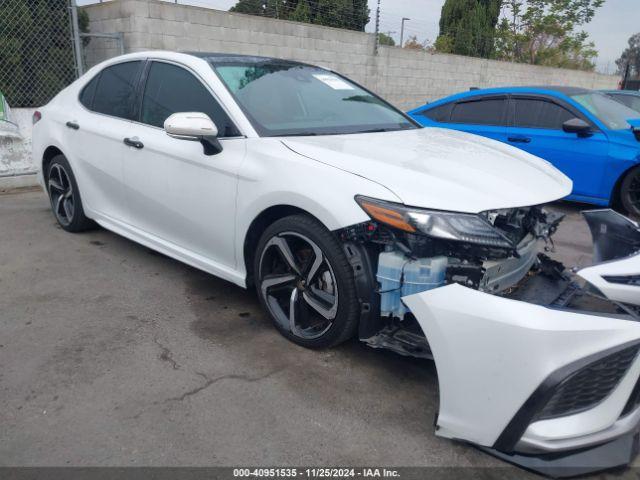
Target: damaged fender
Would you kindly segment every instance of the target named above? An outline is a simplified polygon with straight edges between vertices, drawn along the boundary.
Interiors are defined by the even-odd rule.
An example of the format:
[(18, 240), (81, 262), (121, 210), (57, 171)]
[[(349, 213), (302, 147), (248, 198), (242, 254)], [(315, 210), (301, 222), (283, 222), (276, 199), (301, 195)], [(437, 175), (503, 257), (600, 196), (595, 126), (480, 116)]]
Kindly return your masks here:
[[(636, 352), (640, 342), (640, 323), (621, 319), (553, 309), (484, 293), (455, 284), (450, 285), (404, 297), (403, 301), (414, 314), (425, 334), (432, 351), (438, 375), (440, 395), (440, 409), (436, 423), (438, 436), (467, 441), (507, 453), (517, 451), (517, 444), (530, 435), (540, 445), (552, 445), (557, 442), (567, 448), (586, 445), (590, 437), (614, 428), (640, 375), (640, 360)], [(629, 364), (609, 393), (595, 404), (573, 414), (537, 421), (536, 418), (563, 382), (590, 364), (629, 348), (635, 348)]]

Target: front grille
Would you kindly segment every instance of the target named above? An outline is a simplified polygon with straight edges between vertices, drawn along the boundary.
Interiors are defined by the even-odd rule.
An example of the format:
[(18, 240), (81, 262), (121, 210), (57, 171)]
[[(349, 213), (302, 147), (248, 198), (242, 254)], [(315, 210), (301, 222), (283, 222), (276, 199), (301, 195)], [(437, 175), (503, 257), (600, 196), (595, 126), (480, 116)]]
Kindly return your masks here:
[(629, 368), (638, 353), (639, 345), (634, 345), (599, 360), (590, 364), (571, 375), (560, 384), (551, 398), (537, 416), (536, 421), (570, 415), (592, 408), (602, 401), (612, 392)]

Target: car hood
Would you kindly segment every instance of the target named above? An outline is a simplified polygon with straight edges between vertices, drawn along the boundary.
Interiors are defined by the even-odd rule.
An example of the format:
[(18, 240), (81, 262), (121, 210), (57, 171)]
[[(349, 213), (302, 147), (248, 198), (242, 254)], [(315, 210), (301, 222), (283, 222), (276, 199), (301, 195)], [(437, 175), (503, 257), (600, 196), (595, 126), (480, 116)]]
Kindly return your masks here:
[(443, 210), (476, 213), (488, 210), (543, 204), (567, 196), (571, 192), (572, 182), (548, 162), (508, 145), (486, 138), (448, 129), (426, 128), (406, 131), (307, 137), (286, 137), (281, 140), (287, 147), (301, 155), (368, 179), (386, 187), (407, 205)]

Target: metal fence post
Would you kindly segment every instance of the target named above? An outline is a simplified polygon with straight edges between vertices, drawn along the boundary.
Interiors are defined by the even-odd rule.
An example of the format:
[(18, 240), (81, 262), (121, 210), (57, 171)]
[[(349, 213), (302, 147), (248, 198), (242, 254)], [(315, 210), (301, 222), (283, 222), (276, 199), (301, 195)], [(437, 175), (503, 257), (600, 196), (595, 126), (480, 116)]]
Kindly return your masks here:
[(375, 28), (375, 36), (374, 51), (374, 55), (378, 55), (378, 49), (380, 37), (380, 6), (381, 0), (378, 0), (377, 3), (376, 13)]
[(76, 64), (77, 76), (80, 77), (84, 73), (82, 57), (82, 52), (81, 47), (79, 25), (78, 20), (77, 5), (75, 0), (70, 0), (71, 6), (72, 28), (73, 32), (74, 52)]

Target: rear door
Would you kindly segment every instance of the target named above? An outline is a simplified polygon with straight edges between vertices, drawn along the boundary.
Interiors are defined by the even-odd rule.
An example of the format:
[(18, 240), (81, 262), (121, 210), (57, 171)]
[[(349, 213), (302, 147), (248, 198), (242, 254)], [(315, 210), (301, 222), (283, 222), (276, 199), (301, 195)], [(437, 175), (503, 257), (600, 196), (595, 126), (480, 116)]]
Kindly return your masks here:
[(573, 180), (574, 184), (572, 195), (582, 197), (586, 200), (597, 198), (601, 195), (603, 179), (607, 163), (609, 145), (607, 136), (594, 125), (592, 134), (587, 137), (581, 137), (575, 134), (564, 132), (562, 126), (565, 121), (575, 118), (579, 118), (589, 123), (590, 121), (570, 105), (548, 96), (538, 95), (514, 95), (511, 100), (513, 123), (507, 129), (507, 143), (547, 160)]
[(480, 135), (500, 141), (506, 141), (506, 131), (508, 107), (507, 97), (502, 95), (494, 95), (490, 96), (474, 97), (468, 99), (460, 100), (452, 104), (448, 116), (448, 120), (444, 117), (442, 121), (442, 126), (475, 134)]
[(110, 220), (128, 221), (128, 214), (123, 185), (123, 156), (127, 153), (123, 141), (124, 137), (132, 135), (135, 125), (131, 120), (134, 114), (135, 89), (142, 69), (142, 61), (130, 61), (109, 66), (96, 75), (82, 90), (79, 97), (80, 107), (70, 112), (66, 121), (67, 131), (67, 144), (72, 146), (74, 169), (78, 177), (83, 203), (92, 211)]

